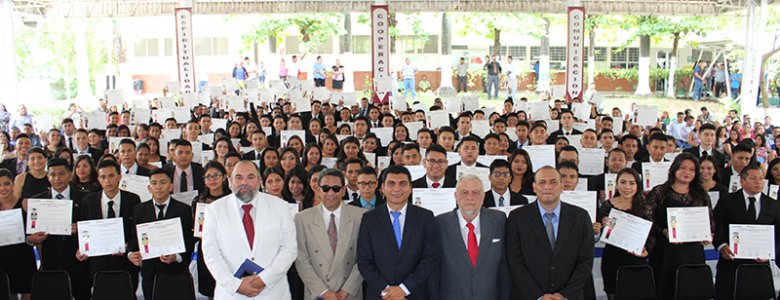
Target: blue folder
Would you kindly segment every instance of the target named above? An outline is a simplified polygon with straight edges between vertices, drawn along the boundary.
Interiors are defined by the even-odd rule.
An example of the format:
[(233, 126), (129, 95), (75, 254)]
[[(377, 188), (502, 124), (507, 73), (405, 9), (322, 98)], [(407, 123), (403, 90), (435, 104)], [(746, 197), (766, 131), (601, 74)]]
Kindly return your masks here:
[(240, 279), (244, 277), (257, 275), (265, 269), (248, 259), (245, 260), (234, 274), (234, 277)]

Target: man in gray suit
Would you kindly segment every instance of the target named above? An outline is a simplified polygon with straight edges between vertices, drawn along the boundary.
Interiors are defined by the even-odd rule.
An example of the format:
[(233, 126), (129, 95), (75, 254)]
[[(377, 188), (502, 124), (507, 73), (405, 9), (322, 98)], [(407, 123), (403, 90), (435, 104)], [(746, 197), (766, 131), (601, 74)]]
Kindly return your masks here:
[(509, 299), (510, 287), (509, 273), (505, 258), (504, 241), (506, 216), (504, 212), (493, 210), (483, 207), (485, 195), (481, 180), (473, 174), (466, 174), (459, 181), (456, 187), (455, 196), (458, 206), (455, 210), (440, 215), (436, 218), (442, 243), (440, 288), (442, 299)]
[(362, 278), (358, 270), (356, 259), (357, 242), (362, 216), (366, 210), (362, 208), (344, 204), (342, 199), (346, 190), (344, 173), (335, 169), (325, 169), (320, 174), (318, 182), (322, 203), (298, 213), (295, 218), (298, 246), (298, 255), (295, 265), (299, 275), (304, 284), (304, 299), (342, 300), (347, 299), (363, 299), (362, 292)]

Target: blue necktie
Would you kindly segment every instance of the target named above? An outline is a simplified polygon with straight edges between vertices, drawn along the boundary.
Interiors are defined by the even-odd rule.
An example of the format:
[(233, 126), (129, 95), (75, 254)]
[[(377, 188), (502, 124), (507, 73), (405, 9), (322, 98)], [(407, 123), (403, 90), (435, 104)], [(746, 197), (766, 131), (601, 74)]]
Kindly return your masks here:
[(393, 216), (393, 221), (392, 225), (396, 240), (397, 246), (400, 250), (402, 241), (401, 227), (400, 220), (399, 218), (401, 214), (401, 212), (397, 211), (391, 211), (391, 215)]

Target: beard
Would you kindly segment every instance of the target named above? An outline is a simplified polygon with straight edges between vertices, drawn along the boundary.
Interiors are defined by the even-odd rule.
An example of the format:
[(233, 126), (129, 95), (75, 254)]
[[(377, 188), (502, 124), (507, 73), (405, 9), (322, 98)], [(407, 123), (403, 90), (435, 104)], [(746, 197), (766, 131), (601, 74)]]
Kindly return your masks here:
[(247, 186), (239, 186), (236, 192), (235, 191), (235, 196), (240, 200), (245, 203), (251, 202), (255, 196), (257, 192), (256, 190), (251, 187)]

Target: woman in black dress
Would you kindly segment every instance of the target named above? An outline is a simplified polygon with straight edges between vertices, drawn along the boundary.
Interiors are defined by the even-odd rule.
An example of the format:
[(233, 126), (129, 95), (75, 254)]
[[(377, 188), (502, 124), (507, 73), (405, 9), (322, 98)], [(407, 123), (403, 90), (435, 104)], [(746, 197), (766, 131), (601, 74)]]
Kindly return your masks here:
[[(36, 270), (36, 264), (33, 247), (27, 244), (25, 240), (20, 240), (13, 244), (0, 246), (0, 271), (4, 272), (9, 278), (10, 290), (13, 300), (17, 294), (21, 294), (23, 299), (29, 299), (30, 295), (31, 282), (33, 275)], [(14, 183), (12, 175), (8, 169), (0, 169), (0, 211), (5, 211), (13, 209), (20, 209), (19, 212), (22, 216), (22, 220), (26, 219), (26, 214), (22, 209), (22, 200), (14, 195)]]
[[(717, 192), (718, 194), (718, 199), (724, 196), (728, 193), (727, 191), (727, 187), (720, 182), (719, 182), (718, 178), (720, 178), (718, 170), (716, 166), (716, 162), (712, 156), (708, 156), (700, 159), (700, 168), (702, 185), (705, 190), (710, 193)], [(713, 202), (716, 200), (711, 198)]]
[[(609, 217), (610, 211), (615, 209), (653, 222), (653, 214), (655, 203), (646, 200), (643, 195), (643, 191), (641, 181), (638, 173), (634, 169), (626, 168), (617, 173), (615, 193), (612, 199), (605, 201), (598, 211), (598, 219), (602, 221), (603, 227), (602, 234), (610, 230), (611, 221)], [(609, 245), (605, 245), (601, 262), (601, 269), (604, 286), (604, 290), (610, 300), (614, 299), (617, 270), (622, 266), (641, 265), (647, 265), (647, 261), (648, 249), (652, 249), (654, 242), (654, 237), (649, 235), (642, 253), (634, 253)]]
[[(679, 243), (670, 243), (668, 237), (667, 208), (674, 207), (705, 207), (709, 209), (711, 223), (713, 219), (710, 198), (706, 190), (702, 187), (699, 162), (697, 158), (692, 154), (684, 152), (678, 155), (673, 162), (669, 171), (667, 180), (664, 184), (654, 187), (647, 196), (647, 201), (657, 204), (654, 215), (653, 233), (657, 241), (650, 257), (650, 263), (653, 267), (656, 277), (656, 282), (659, 289), (659, 299), (673, 299), (676, 278), (676, 271), (679, 266), (685, 264), (705, 264), (704, 247), (710, 241)], [(711, 230), (714, 226), (710, 224)]]
[(14, 182), (14, 194), (22, 199), (31, 197), (40, 193), (47, 191), (51, 186), (46, 173), (47, 156), (45, 152), (42, 148), (36, 147), (28, 150), (27, 163), (28, 171), (17, 175)]
[[(231, 193), (228, 185), (227, 174), (226, 170), (221, 163), (214, 161), (209, 161), (204, 168), (204, 180), (206, 187), (206, 192), (202, 193), (195, 198), (192, 203), (193, 219), (198, 223), (199, 217), (195, 215), (197, 207), (197, 203), (204, 203), (209, 204)], [(215, 280), (205, 264), (202, 254), (202, 245), (199, 241), (197, 250), (198, 252), (197, 266), (198, 276), (198, 292), (210, 299), (214, 298)]]
[(97, 172), (91, 157), (88, 155), (83, 155), (76, 158), (76, 159), (71, 182), (71, 186), (76, 189), (85, 194), (101, 191), (102, 189), (97, 179)]
[(297, 203), (299, 212), (313, 206), (313, 193), (309, 187), (309, 179), (307, 171), (302, 166), (298, 166), (287, 172), (285, 183), (282, 191), (283, 199), (292, 204)]
[(512, 182), (510, 184), (510, 190), (524, 195), (531, 195), (535, 196), (532, 185), (534, 180), (532, 162), (528, 153), (528, 152), (522, 149), (516, 149), (509, 158), (509, 162), (511, 163), (512, 178)]

